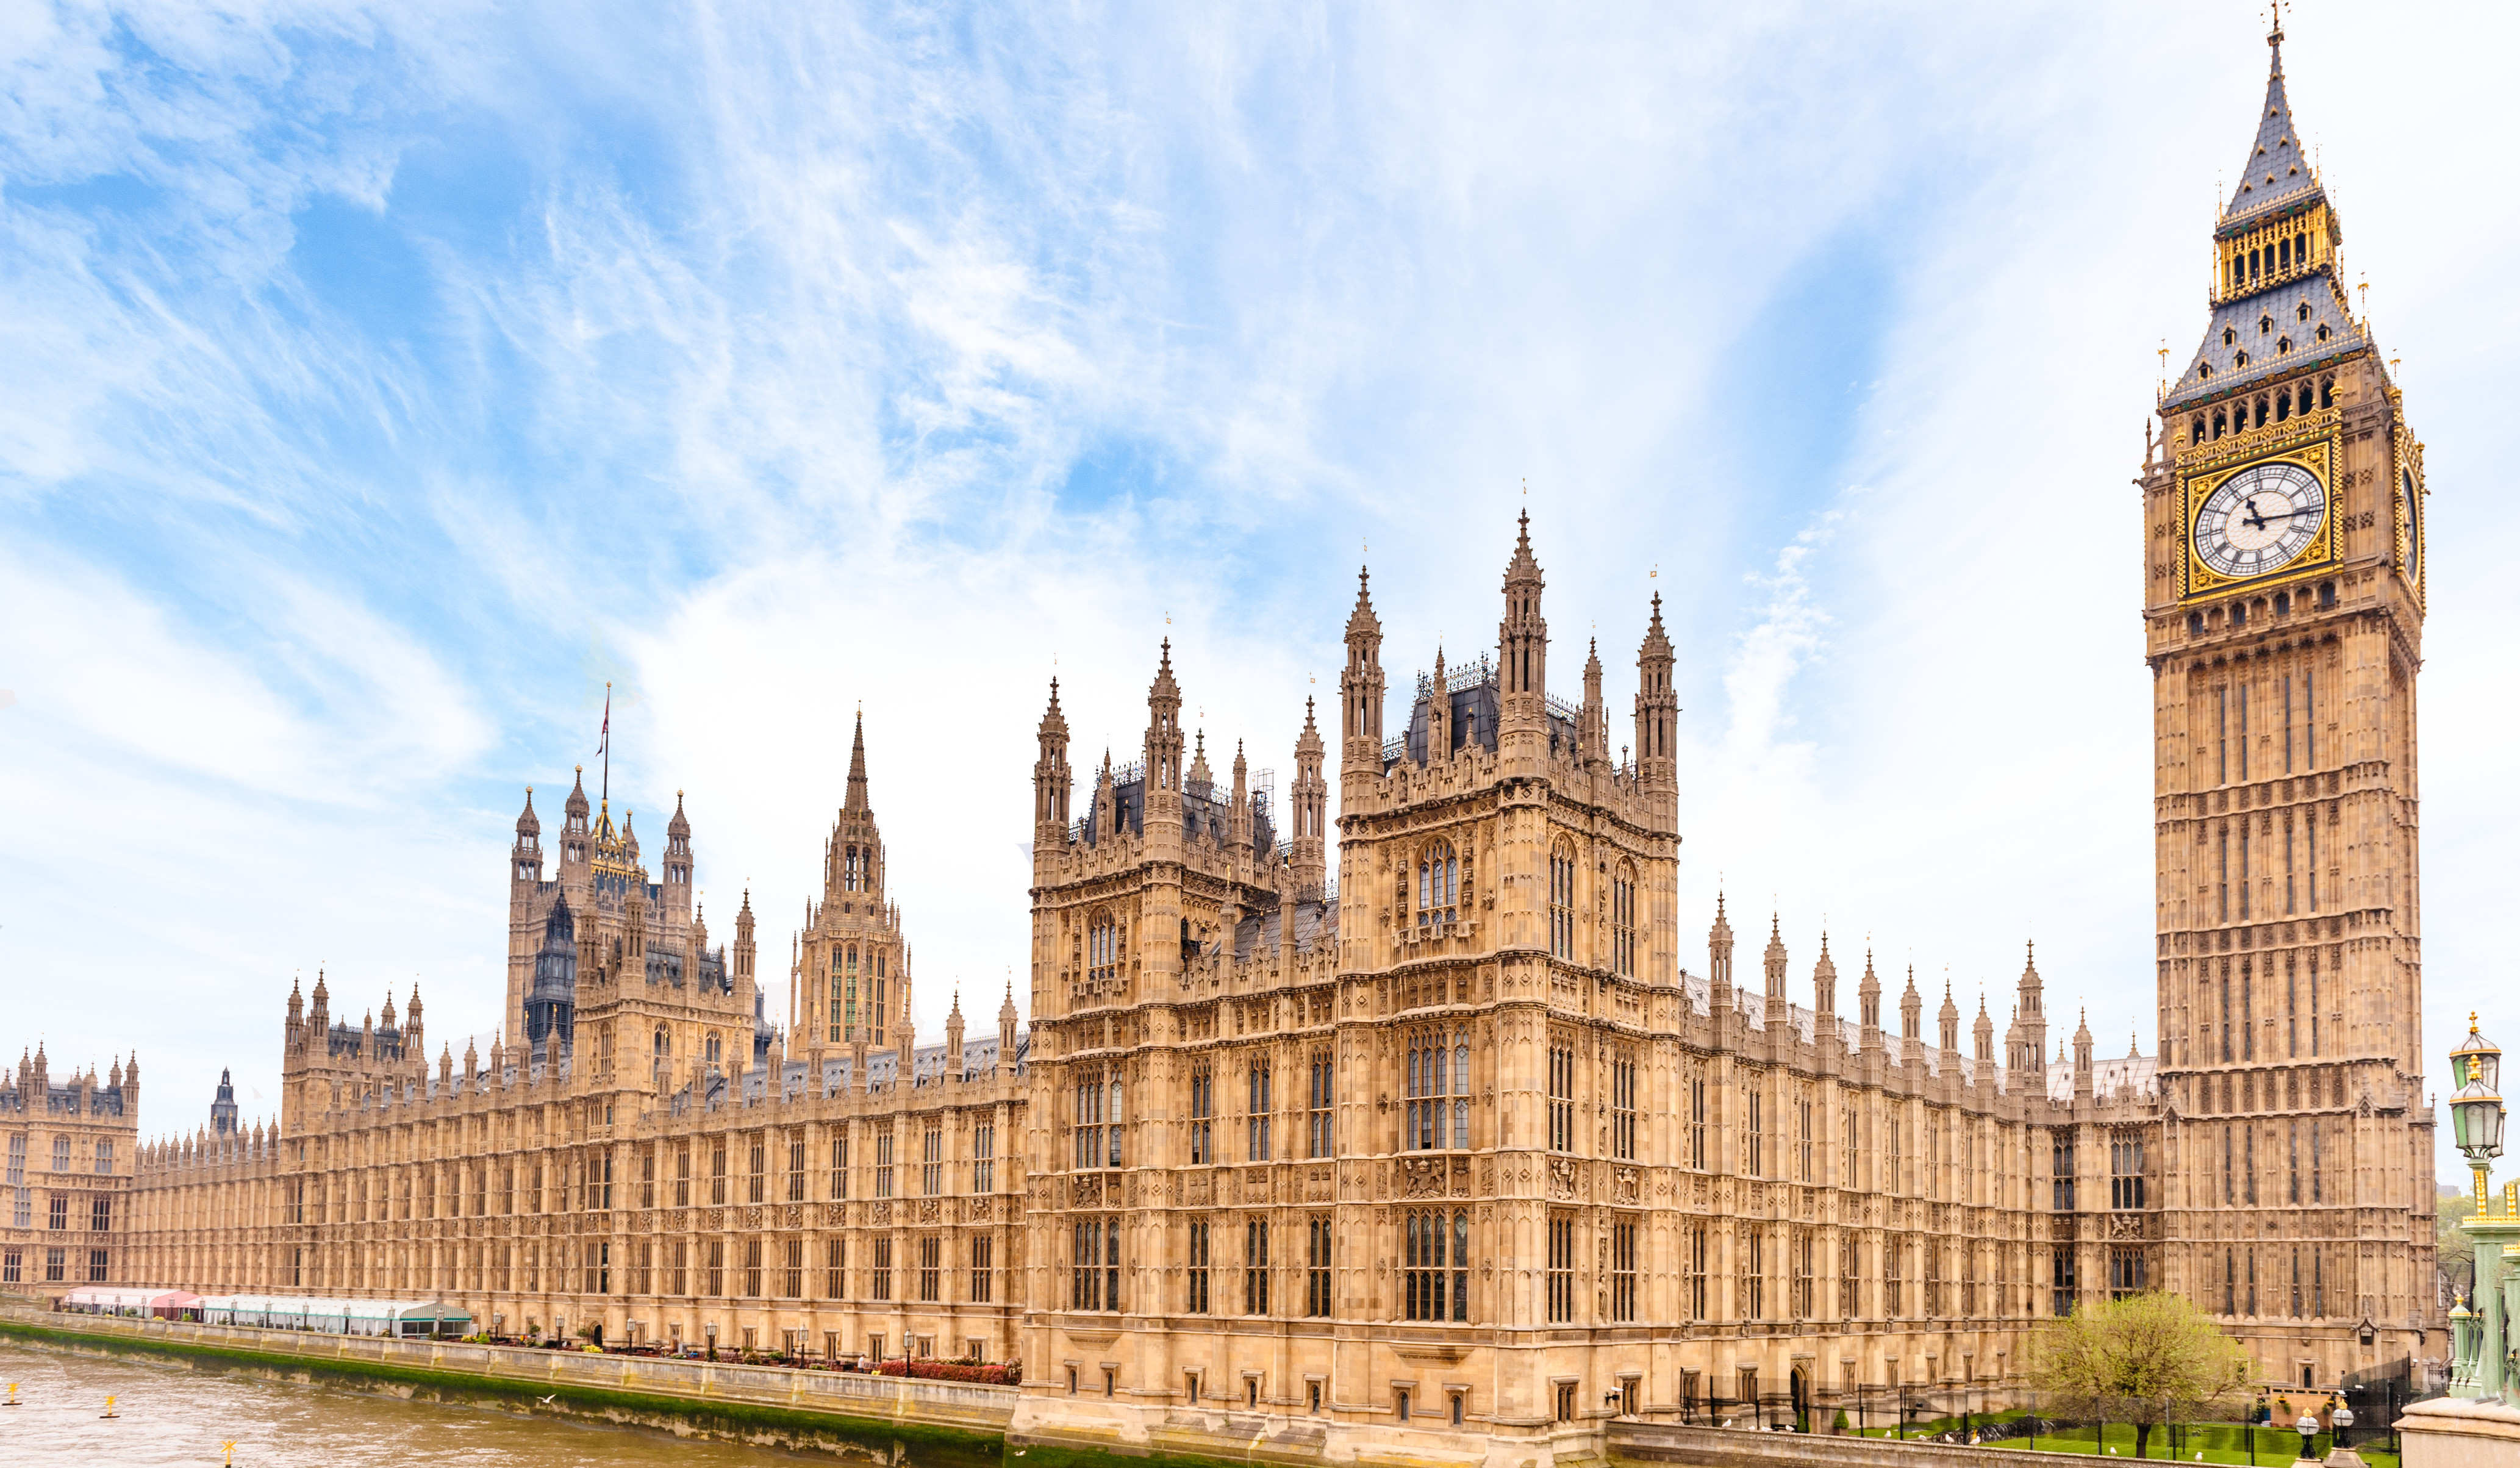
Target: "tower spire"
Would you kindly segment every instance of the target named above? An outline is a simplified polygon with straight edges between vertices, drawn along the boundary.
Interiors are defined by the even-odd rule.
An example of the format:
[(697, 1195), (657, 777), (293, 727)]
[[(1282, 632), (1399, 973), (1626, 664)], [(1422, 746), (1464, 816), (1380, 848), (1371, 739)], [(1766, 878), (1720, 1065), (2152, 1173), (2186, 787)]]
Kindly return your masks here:
[(867, 775), (863, 727), (863, 713), (861, 708), (856, 717), (850, 767), (847, 780), (845, 809), (854, 812), (864, 812), (868, 810)]

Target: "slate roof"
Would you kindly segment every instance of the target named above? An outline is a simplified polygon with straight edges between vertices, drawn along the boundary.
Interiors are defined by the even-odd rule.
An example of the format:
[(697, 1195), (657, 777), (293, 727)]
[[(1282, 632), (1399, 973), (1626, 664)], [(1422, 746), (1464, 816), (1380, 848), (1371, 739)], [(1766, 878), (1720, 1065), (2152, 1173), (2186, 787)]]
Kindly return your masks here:
[[(2353, 320), (2333, 277), (2324, 270), (2221, 304), (2214, 310), (2197, 352), (2165, 400), (2164, 408), (2174, 410), (2286, 373), (2368, 347), (2371, 343), (2363, 325)], [(2308, 320), (2300, 318), (2303, 306), (2310, 308)], [(2323, 341), (2318, 334), (2322, 327), (2329, 333)], [(2234, 338), (2226, 343), (2227, 329)]]
[(2278, 33), (2271, 39), (2271, 73), (2259, 126), (2237, 185), (2225, 211), (2225, 231), (2240, 227), (2258, 216), (2307, 200), (2318, 192), (2319, 184), (2300, 141), (2299, 130), (2285, 92)]

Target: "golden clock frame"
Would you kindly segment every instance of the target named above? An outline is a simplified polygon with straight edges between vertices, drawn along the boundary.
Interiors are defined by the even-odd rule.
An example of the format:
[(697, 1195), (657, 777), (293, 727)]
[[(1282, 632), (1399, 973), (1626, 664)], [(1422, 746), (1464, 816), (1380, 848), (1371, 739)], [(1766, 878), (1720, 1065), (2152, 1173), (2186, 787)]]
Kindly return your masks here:
[[(2236, 586), (2261, 587), (2292, 581), (2333, 566), (2339, 517), (2342, 512), (2332, 468), (2335, 457), (2333, 440), (2324, 437), (2278, 452), (2261, 454), (2185, 476), (2182, 481), (2182, 512), (2180, 535), (2185, 571), (2182, 600), (2217, 595)], [(2271, 463), (2289, 463), (2304, 468), (2319, 483), (2326, 507), (2318, 531), (2296, 557), (2275, 570), (2243, 577), (2225, 576), (2204, 562), (2195, 546), (2195, 518), (2211, 495), (2232, 476)]]

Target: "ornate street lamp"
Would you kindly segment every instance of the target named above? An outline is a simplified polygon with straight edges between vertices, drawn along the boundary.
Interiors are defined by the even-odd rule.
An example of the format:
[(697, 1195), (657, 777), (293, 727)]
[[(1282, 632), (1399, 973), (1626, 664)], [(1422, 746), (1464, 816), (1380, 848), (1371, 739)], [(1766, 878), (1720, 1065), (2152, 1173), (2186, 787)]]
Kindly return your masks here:
[(2334, 1446), (2341, 1449), (2348, 1446), (2348, 1431), (2354, 1425), (2355, 1415), (2348, 1406), (2341, 1403), (2331, 1411)]
[(2471, 1013), (2471, 1028), (2464, 1045), (2451, 1052), (2454, 1077), (2464, 1083), (2451, 1099), (2454, 1143), (2470, 1163), (2474, 1179), (2475, 1215), (2481, 1218), (2489, 1212), (2488, 1188), (2492, 1160), (2501, 1155), (2505, 1114), (2498, 1092), (2499, 1049), (2478, 1032), (2475, 1015)]
[(2301, 1437), (2301, 1459), (2315, 1461), (2314, 1441), (2319, 1430), (2319, 1425), (2316, 1417), (2308, 1412), (2304, 1412), (2294, 1425)]

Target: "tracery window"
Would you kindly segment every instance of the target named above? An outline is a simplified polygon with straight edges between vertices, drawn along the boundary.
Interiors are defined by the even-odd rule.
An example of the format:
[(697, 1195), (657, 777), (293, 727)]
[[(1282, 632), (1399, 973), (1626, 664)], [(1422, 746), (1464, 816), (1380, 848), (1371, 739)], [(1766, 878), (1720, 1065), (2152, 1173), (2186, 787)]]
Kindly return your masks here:
[(1100, 982), (1116, 976), (1124, 948), (1123, 929), (1108, 912), (1098, 912), (1090, 919), (1088, 933), (1088, 976), (1091, 981)]
[(2111, 1173), (2111, 1209), (2116, 1210), (2137, 1210), (2144, 1208), (2143, 1142), (2139, 1135), (2127, 1134), (2114, 1136), (2110, 1143)]
[(1216, 1162), (1212, 1132), (1215, 1109), (1214, 1076), (1211, 1070), (1201, 1069), (1192, 1073), (1191, 1080), (1190, 1128), (1190, 1160), (1193, 1165)]
[(1553, 1045), (1549, 1048), (1549, 1146), (1552, 1151), (1568, 1152), (1574, 1150), (1573, 1093), (1574, 1088), (1575, 1054), (1571, 1045)]
[(1120, 1223), (1116, 1217), (1106, 1219), (1099, 1216), (1075, 1221), (1071, 1231), (1071, 1309), (1079, 1311), (1117, 1311), (1120, 1307)]
[(1469, 1284), (1469, 1220), (1467, 1210), (1412, 1210), (1404, 1214), (1404, 1282), (1405, 1319), (1468, 1321), (1467, 1299)]
[(1269, 1224), (1266, 1221), (1250, 1220), (1245, 1224), (1245, 1258), (1243, 1313), (1257, 1315), (1269, 1314)]
[(1122, 1158), (1123, 1084), (1118, 1074), (1090, 1070), (1080, 1073), (1076, 1085), (1073, 1121), (1075, 1168), (1082, 1169), (1121, 1166)]
[(1618, 1322), (1633, 1321), (1636, 1317), (1637, 1274), (1637, 1223), (1631, 1217), (1622, 1217), (1613, 1223), (1611, 1231), (1609, 1317)]
[(1330, 1052), (1325, 1050), (1315, 1052), (1311, 1059), (1308, 1097), (1308, 1157), (1325, 1158), (1332, 1156), (1331, 1110), (1333, 1085), (1333, 1066)]
[(1550, 860), (1550, 909), (1551, 930), (1550, 951), (1554, 957), (1573, 958), (1575, 859), (1571, 846), (1562, 841), (1553, 847)]
[(1274, 1154), (1272, 1134), (1273, 1090), (1273, 1074), (1266, 1064), (1253, 1064), (1247, 1071), (1248, 1111), (1247, 1118), (1247, 1161), (1269, 1161)]
[(1403, 1140), (1404, 1150), (1468, 1148), (1469, 1051), (1466, 1032), (1456, 1034), (1441, 1028), (1414, 1030), (1408, 1038), (1404, 1088), (1406, 1132)]
[(1552, 1323), (1569, 1322), (1574, 1316), (1575, 1221), (1571, 1215), (1552, 1213), (1547, 1220), (1547, 1319)]
[(1612, 1156), (1625, 1160), (1633, 1160), (1636, 1154), (1637, 1068), (1635, 1052), (1623, 1046), (1614, 1053), (1611, 1077)]
[(1635, 973), (1635, 929), (1636, 908), (1634, 867), (1622, 862), (1613, 877), (1610, 896), (1611, 971), (1623, 977), (1633, 977)]
[(1210, 1309), (1209, 1278), (1209, 1259), (1210, 1225), (1206, 1221), (1192, 1221), (1189, 1225), (1189, 1253), (1185, 1309), (1190, 1313), (1207, 1313)]
[(1456, 921), (1460, 864), (1449, 841), (1436, 840), (1423, 849), (1418, 859), (1417, 919), (1420, 927)]
[(1326, 1317), (1331, 1314), (1331, 1281), (1332, 1236), (1331, 1220), (1326, 1216), (1316, 1216), (1307, 1221), (1307, 1271), (1305, 1312), (1310, 1317)]

